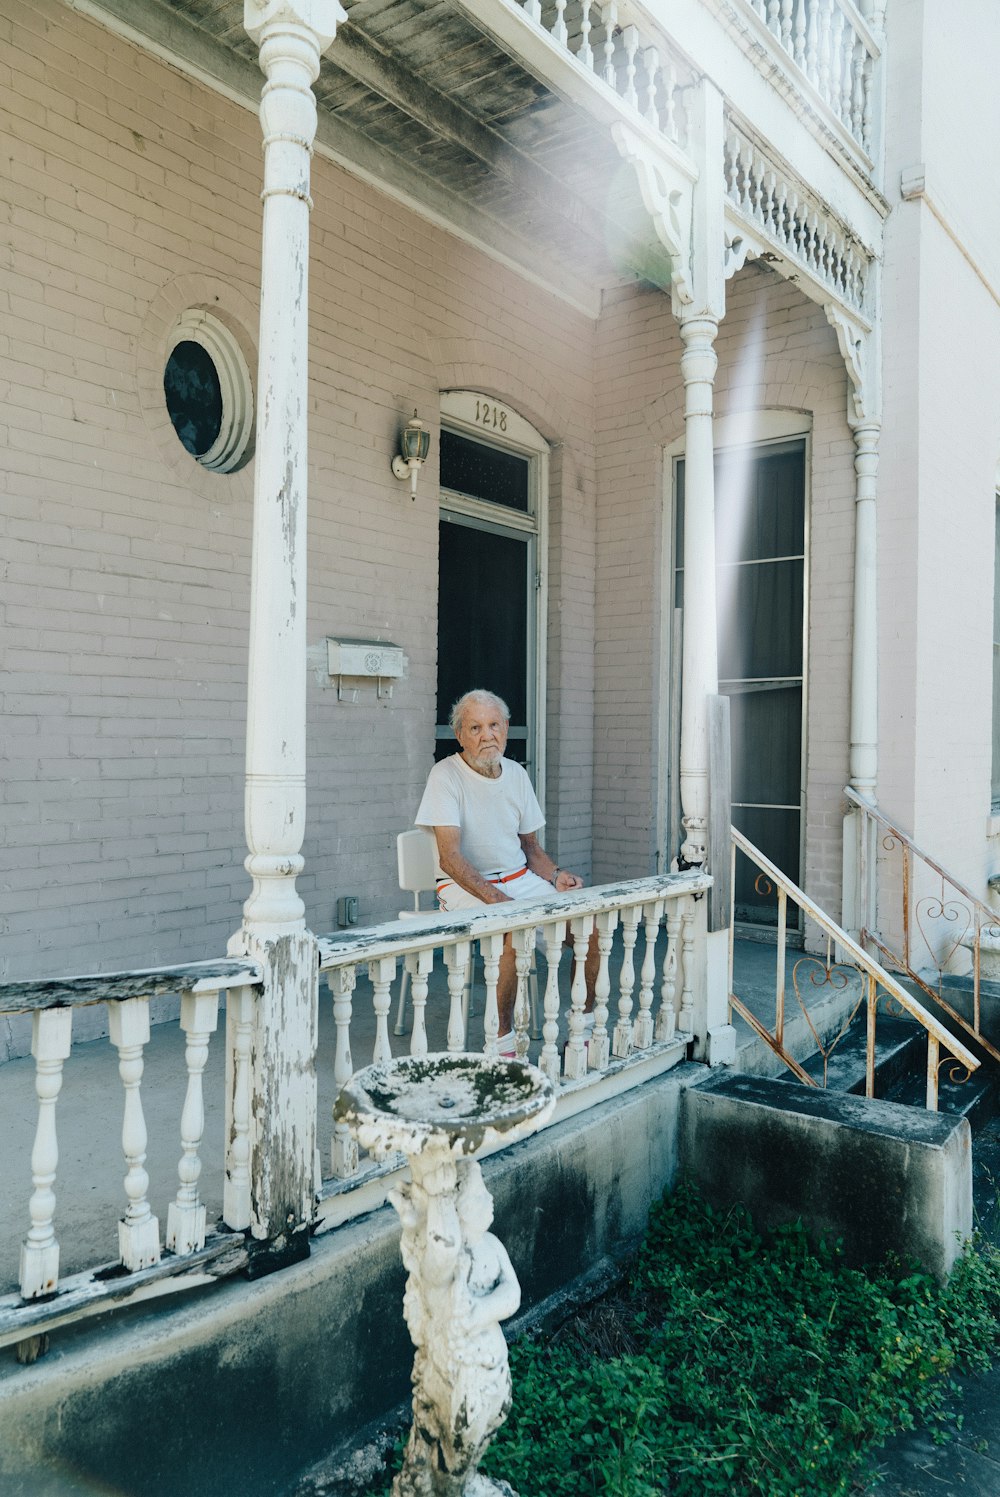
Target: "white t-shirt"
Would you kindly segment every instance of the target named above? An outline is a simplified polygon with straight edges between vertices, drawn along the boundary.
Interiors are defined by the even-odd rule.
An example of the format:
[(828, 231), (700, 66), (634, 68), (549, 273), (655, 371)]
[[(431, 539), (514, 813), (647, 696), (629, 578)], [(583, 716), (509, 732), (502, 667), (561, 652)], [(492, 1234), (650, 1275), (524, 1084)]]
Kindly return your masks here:
[(518, 836), (539, 831), (545, 821), (526, 770), (516, 762), (501, 759), (501, 777), (487, 778), (469, 767), (459, 752), (433, 765), (414, 821), (419, 827), (452, 826), (461, 828), (460, 853), (481, 874), (507, 873), (524, 867), (527, 861)]

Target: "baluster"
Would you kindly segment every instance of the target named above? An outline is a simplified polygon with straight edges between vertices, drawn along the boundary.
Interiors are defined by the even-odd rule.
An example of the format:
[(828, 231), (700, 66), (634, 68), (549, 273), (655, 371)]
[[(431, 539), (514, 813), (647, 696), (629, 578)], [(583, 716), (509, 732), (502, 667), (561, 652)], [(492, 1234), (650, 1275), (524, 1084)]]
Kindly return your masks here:
[(786, 215), (787, 209), (788, 186), (783, 180), (779, 180), (775, 196), (774, 213), (774, 230), (776, 238), (783, 244), (787, 246), (789, 235), (789, 227)]
[(773, 169), (769, 168), (764, 175), (763, 182), (762, 205), (762, 214), (765, 227), (771, 232), (775, 232), (777, 176)]
[(786, 245), (790, 252), (796, 255), (800, 253), (799, 237), (800, 233), (800, 204), (797, 192), (794, 188), (790, 188), (787, 201), (787, 233), (785, 239)]
[(781, 0), (768, 0), (766, 22), (769, 31), (780, 41), (781, 37)]
[(411, 978), (411, 997), (413, 1008), (413, 1020), (410, 1049), (410, 1054), (414, 1056), (425, 1056), (428, 1050), (425, 1021), (425, 1016), (428, 988), (428, 978), (433, 966), (433, 949), (426, 949), (416, 953), (408, 953), (404, 959), (406, 968)]
[(662, 900), (643, 906), (642, 913), (645, 945), (643, 962), (640, 975), (639, 1009), (633, 1026), (632, 1037), (633, 1050), (647, 1049), (653, 1040), (654, 1030), (652, 1014), (653, 984), (655, 977), (655, 946), (664, 905)]
[(523, 1060), (527, 1058), (531, 1017), (528, 987), (535, 933), (534, 927), (513, 933), (512, 939), (515, 955), (515, 967), (517, 979), (513, 1017), (515, 1048), (518, 1059)]
[(603, 46), (604, 60), (603, 79), (612, 88), (617, 88), (617, 77), (614, 65), (615, 33), (617, 22), (617, 0), (608, 0), (601, 7), (601, 18), (604, 35)]
[(536, 23), (541, 24), (542, 12), (540, 0), (524, 0), (524, 12)]
[(594, 68), (594, 55), (590, 43), (591, 22), (590, 13), (591, 0), (581, 0), (581, 40), (576, 59), (590, 70)]
[(203, 1090), (203, 1074), (208, 1058), (210, 1037), (218, 1026), (218, 991), (197, 993), (186, 991), (182, 994), (180, 1025), (186, 1036), (185, 1058), (188, 1080), (181, 1120), (182, 1155), (178, 1165), (179, 1187), (176, 1198), (168, 1207), (166, 1248), (176, 1254), (196, 1252), (204, 1245), (206, 1233), (206, 1207), (200, 1200), (198, 1188), (202, 1165), (198, 1152), (204, 1132), (205, 1120)]
[(793, 51), (794, 60), (804, 71), (806, 66), (806, 34), (807, 30), (806, 13), (806, 0), (795, 0)]
[(548, 924), (543, 927), (543, 935), (547, 967), (547, 979), (543, 1002), (543, 1046), (538, 1063), (541, 1070), (555, 1083), (560, 1079), (560, 1060), (557, 1047), (560, 1004), (558, 973), (563, 941), (563, 926), (559, 924)]
[(251, 1110), (251, 1061), (255, 995), (251, 986), (228, 990), (226, 1008), (226, 1055), (227, 1141), (223, 1204), (223, 1220), (231, 1230), (244, 1230), (251, 1224), (250, 1138)]
[(753, 179), (752, 198), (752, 213), (759, 226), (766, 227), (764, 209), (764, 180), (766, 168), (766, 163), (761, 155), (757, 151), (752, 151), (751, 155)]
[(739, 203), (739, 159), (740, 143), (738, 138), (733, 132), (726, 136), (724, 151), (724, 171), (726, 180), (728, 197), (735, 202)]
[(781, 0), (780, 15), (780, 40), (784, 49), (791, 54), (793, 50), (792, 32), (794, 0)]
[(830, 84), (829, 101), (834, 113), (840, 117), (842, 94), (843, 47), (844, 17), (839, 5), (835, 4), (830, 20)]
[(555, 0), (556, 6), (556, 17), (551, 34), (554, 40), (568, 50), (568, 33), (565, 21), (565, 13), (567, 0)]
[(70, 1056), (73, 1009), (69, 1008), (53, 1008), (33, 1012), (31, 1052), (36, 1062), (35, 1087), (39, 1108), (31, 1159), (33, 1189), (29, 1204), (30, 1227), (21, 1248), (19, 1281), (22, 1299), (28, 1300), (52, 1293), (58, 1282), (59, 1247), (54, 1231), (56, 1200), (54, 1189), (57, 1174), (58, 1148), (55, 1113), (57, 1099), (62, 1085), (64, 1061)]
[(626, 59), (626, 71), (624, 92), (623, 96), (625, 101), (638, 110), (639, 102), (635, 84), (636, 70), (636, 55), (639, 43), (639, 36), (637, 26), (629, 25), (624, 28), (622, 36)]
[(617, 911), (600, 912), (596, 917), (596, 926), (598, 939), (599, 965), (595, 986), (594, 1025), (589, 1044), (588, 1061), (590, 1070), (604, 1071), (607, 1067), (610, 1056), (610, 1043), (607, 1030), (608, 1004), (611, 988), (609, 961), (615, 931), (618, 924), (619, 916)]
[(669, 138), (676, 141), (678, 137), (678, 129), (676, 109), (677, 79), (676, 67), (669, 53), (662, 72), (662, 85), (664, 97), (664, 114), (662, 128)]
[(813, 268), (818, 267), (819, 255), (819, 220), (816, 210), (811, 208), (807, 216), (806, 233), (806, 260), (808, 265)]
[(659, 129), (659, 115), (656, 101), (657, 85), (660, 67), (658, 50), (655, 46), (651, 45), (645, 48), (642, 54), (646, 80), (646, 97), (645, 118), (653, 125)]
[(694, 909), (690, 900), (686, 900), (682, 918), (682, 958), (683, 972), (681, 1002), (678, 1024), (679, 1029), (686, 1035), (693, 1034), (693, 1014), (694, 1004), (693, 983), (694, 961)]
[(569, 1014), (569, 1034), (563, 1058), (563, 1068), (565, 1076), (571, 1079), (578, 1079), (586, 1075), (588, 1067), (588, 1056), (585, 1034), (584, 1012), (586, 1001), (585, 955), (594, 927), (594, 915), (587, 915), (573, 920), (571, 924), (575, 952), (580, 954), (576, 962), (571, 987), (571, 1006)]
[(834, 0), (818, 0), (818, 89), (824, 101), (830, 101), (830, 58), (831, 36), (831, 10)]
[[(353, 1064), (350, 1041), (350, 1028), (356, 979), (356, 968), (353, 964), (335, 969), (327, 976), (333, 1000), (333, 1013), (336, 1030), (336, 1046), (334, 1066), (334, 1078), (338, 1093), (353, 1075)], [(334, 1120), (331, 1142), (331, 1163), (333, 1177), (340, 1179), (349, 1178), (358, 1172), (358, 1145), (346, 1123)]]
[(755, 152), (753, 146), (747, 141), (743, 141), (741, 148), (740, 159), (742, 174), (742, 184), (741, 197), (743, 209), (751, 218), (755, 215), (755, 196), (757, 188), (755, 177)]
[[(387, 1062), (392, 1058), (388, 1030), (388, 1017), (390, 1006), (390, 989), (396, 973), (396, 962), (394, 957), (381, 957), (368, 963), (368, 973), (374, 989), (373, 1001), (376, 1029), (372, 1060), (376, 1064)], [(416, 1016), (414, 1012), (414, 1029), (416, 1029)]]
[(462, 1053), (466, 1046), (466, 1029), (463, 999), (469, 979), (471, 960), (471, 942), (463, 941), (445, 948), (444, 954), (450, 1003), (447, 1036), (447, 1048), (450, 1053)]
[(485, 1040), (484, 1052), (488, 1057), (495, 1058), (498, 1054), (497, 1040), (499, 1033), (499, 1022), (497, 992), (500, 960), (503, 949), (504, 939), (502, 934), (494, 934), (481, 938), (480, 948), (484, 963), (486, 994), (484, 1025)]
[(140, 997), (109, 1004), (109, 1026), (111, 1041), (119, 1054), (119, 1073), (125, 1089), (122, 1147), (127, 1167), (124, 1186), (128, 1201), (125, 1215), (119, 1222), (119, 1243), (121, 1263), (132, 1272), (154, 1264), (160, 1260), (159, 1223), (151, 1211), (147, 1196), (149, 1177), (143, 1166), (146, 1158), (147, 1132), (140, 1095), (141, 1080), (144, 1068), (143, 1049), (150, 1036), (148, 999)]
[(841, 86), (840, 117), (849, 130), (851, 126), (851, 111), (853, 92), (853, 68), (856, 33), (845, 15), (842, 22), (843, 26), (840, 52), (841, 54)]
[(873, 110), (873, 61), (871, 57), (866, 55), (863, 68), (863, 107), (861, 141), (864, 149), (870, 153)]
[(864, 115), (865, 95), (864, 76), (866, 53), (863, 43), (859, 36), (855, 41), (852, 62), (852, 88), (850, 112), (850, 126), (852, 134), (860, 143), (863, 139), (864, 129)]
[(612, 1053), (617, 1057), (623, 1058), (631, 1054), (633, 1046), (632, 995), (635, 983), (634, 953), (641, 910), (640, 906), (632, 906), (622, 912), (623, 957), (619, 978), (618, 1018), (613, 1033)]
[(831, 238), (829, 230), (824, 225), (820, 224), (820, 235), (817, 246), (818, 256), (818, 262), (817, 269), (824, 280), (830, 281), (831, 253)]
[(667, 1042), (673, 1039), (676, 1031), (676, 1004), (678, 961), (678, 945), (681, 926), (681, 909), (679, 900), (672, 900), (666, 906), (666, 924), (667, 944), (663, 962), (659, 1009), (656, 1022), (655, 1037), (657, 1041)]
[(808, 10), (805, 57), (805, 69), (808, 77), (815, 86), (818, 82), (818, 12), (819, 0), (811, 0)]

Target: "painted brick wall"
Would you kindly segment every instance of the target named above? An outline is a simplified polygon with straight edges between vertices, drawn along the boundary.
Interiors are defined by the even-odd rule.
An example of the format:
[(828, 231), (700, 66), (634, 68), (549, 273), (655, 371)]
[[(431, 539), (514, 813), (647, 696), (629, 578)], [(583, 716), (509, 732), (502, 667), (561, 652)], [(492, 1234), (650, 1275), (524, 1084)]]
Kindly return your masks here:
[[(596, 877), (639, 876), (652, 870), (656, 836), (650, 813), (657, 779), (655, 713), (663, 664), (657, 655), (658, 616), (666, 595), (660, 566), (666, 541), (662, 512), (664, 449), (683, 438), (683, 388), (679, 366), (681, 346), (667, 298), (650, 290), (624, 290), (609, 300), (602, 321), (598, 353), (599, 489), (594, 861)], [(846, 420), (846, 373), (823, 311), (768, 270), (750, 265), (728, 284), (727, 313), (717, 340), (716, 413), (720, 418), (757, 410), (800, 411), (811, 417), (810, 536), (805, 881), (808, 892), (834, 914), (839, 914), (841, 875), (841, 793), (848, 771), (850, 653), (854, 530), (853, 442)]]
[[(242, 815), (252, 465), (230, 477), (205, 473), (180, 449), (162, 405), (163, 339), (181, 310), (203, 304), (231, 326), (255, 369), (261, 152), (258, 120), (57, 3), (13, 1), (0, 18), (4, 84), (0, 120), (3, 137), (0, 515), (2, 534), (4, 825), (0, 974), (7, 979), (219, 955), (246, 896)], [(550, 490), (549, 843), (561, 862), (589, 874), (595, 527), (591, 320), (316, 157), (311, 272), (309, 817), (301, 888), (313, 928), (330, 930), (337, 896), (357, 893), (364, 923), (397, 910), (394, 834), (409, 824), (432, 756), (436, 641), (436, 414), (439, 389), (472, 387), (508, 402), (555, 443)], [(374, 683), (343, 704), (319, 667), (326, 635), (380, 635), (403, 646), (411, 666), (390, 700), (376, 701)], [(415, 505), (388, 469), (398, 430), (416, 405), (433, 426), (432, 453)]]

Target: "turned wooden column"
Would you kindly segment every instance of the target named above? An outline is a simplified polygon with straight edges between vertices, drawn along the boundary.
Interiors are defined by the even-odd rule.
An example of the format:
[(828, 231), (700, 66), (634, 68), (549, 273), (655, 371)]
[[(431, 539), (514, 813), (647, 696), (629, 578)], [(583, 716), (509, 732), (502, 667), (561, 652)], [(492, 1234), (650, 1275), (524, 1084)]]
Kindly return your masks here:
[(227, 1004), (227, 1040), (230, 1056), (249, 1054), (251, 1104), (247, 1118), (238, 1064), (231, 1064), (227, 1101), (227, 1141), (249, 1165), (249, 1189), (227, 1185), (224, 1213), (230, 1227), (247, 1227), (279, 1256), (306, 1254), (315, 1193), (317, 971), (316, 940), (305, 928), (303, 903), (296, 888), (305, 824), (308, 314), (310, 162), (317, 118), (312, 86), (344, 12), (337, 0), (244, 0), (244, 26), (257, 45), (264, 78), (260, 109), (263, 138), (263, 223), (250, 621), (245, 813), (251, 891), (229, 950), (257, 958), (265, 978), (251, 1000)]
[(878, 732), (876, 512), (879, 423), (870, 421), (854, 426), (856, 487), (855, 532), (855, 564), (853, 617), (849, 784), (861, 795), (874, 802), (876, 796)]
[(680, 758), (680, 792), (684, 837), (680, 852), (683, 864), (690, 866), (706, 865), (709, 809), (709, 751), (708, 698), (718, 692), (714, 482), (713, 393), (717, 359), (714, 348), (719, 320), (704, 313), (681, 319), (680, 332), (685, 346), (680, 365), (685, 384), (685, 426), (683, 671)]

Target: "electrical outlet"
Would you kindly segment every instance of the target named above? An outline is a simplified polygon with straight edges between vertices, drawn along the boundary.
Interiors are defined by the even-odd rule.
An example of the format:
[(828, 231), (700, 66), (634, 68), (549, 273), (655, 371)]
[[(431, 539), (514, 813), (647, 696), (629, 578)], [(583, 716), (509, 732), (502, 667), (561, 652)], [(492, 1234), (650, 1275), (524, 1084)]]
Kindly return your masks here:
[(343, 896), (337, 900), (337, 925), (342, 928), (357, 925), (359, 917), (359, 896)]

